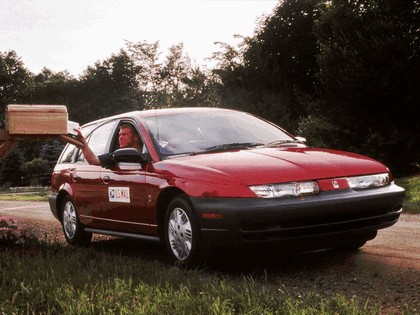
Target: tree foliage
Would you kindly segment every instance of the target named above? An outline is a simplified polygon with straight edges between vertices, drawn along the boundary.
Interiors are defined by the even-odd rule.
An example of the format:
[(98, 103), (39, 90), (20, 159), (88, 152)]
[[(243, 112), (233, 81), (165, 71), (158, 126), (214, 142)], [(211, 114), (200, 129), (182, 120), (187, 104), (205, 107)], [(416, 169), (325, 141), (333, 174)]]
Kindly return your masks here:
[[(109, 58), (103, 61), (96, 62), (94, 66), (89, 66), (80, 79), (79, 86), (80, 96), (71, 107), (77, 110), (78, 114), (75, 113), (75, 120), (81, 123), (83, 123), (126, 111), (129, 111), (142, 106), (136, 98), (137, 79), (138, 69), (125, 50), (120, 50), (119, 54), (114, 54)], [(84, 110), (80, 111), (81, 107)]]
[(22, 185), (23, 177), (26, 175), (22, 172), (21, 167), (24, 162), (24, 158), (21, 152), (14, 150), (3, 159), (0, 162), (0, 187), (7, 186), (18, 186)]
[(24, 66), (23, 62), (17, 55), (15, 51), (9, 51), (4, 53), (0, 52), (0, 128), (2, 127), (4, 119), (4, 114), (6, 106), (9, 104), (23, 103), (27, 100), (29, 100), (28, 95), (31, 91), (32, 83), (32, 77), (29, 71)]
[(229, 61), (221, 64), (222, 68), (219, 71), (223, 85), (222, 93), (224, 97), (223, 101), (230, 106), (242, 108), (264, 117), (268, 117), (289, 129), (296, 129), (299, 118), (306, 115), (305, 108), (298, 102), (297, 91), (312, 94), (315, 90), (315, 75), (318, 71), (316, 56), (318, 49), (317, 40), (313, 32), (314, 22), (321, 15), (324, 3), (322, 0), (285, 0), (279, 4), (272, 15), (262, 20), (253, 37), (244, 39), (240, 52), (241, 58), (237, 57), (230, 47), (225, 47), (225, 59)]
[(420, 139), (419, 124), (415, 109), (420, 102), (419, 34), (420, 30), (420, 2), (416, 0), (401, 1), (395, 0), (332, 0), (286, 0), (280, 2), (273, 14), (261, 22), (253, 37), (245, 38), (238, 50), (232, 51), (231, 47), (225, 46), (225, 55), (218, 72), (221, 82), (222, 105), (248, 110), (281, 124), (293, 132), (300, 132), (312, 144), (359, 152), (376, 158), (388, 165), (397, 175), (418, 172), (420, 167)]
[(340, 128), (335, 128), (336, 141), (330, 144), (340, 148), (359, 152), (379, 158), (394, 169), (404, 172), (409, 172), (417, 168), (416, 164), (420, 159), (420, 130), (415, 108), (420, 104), (420, 64), (419, 60), (420, 6), (419, 1), (375, 0), (362, 0), (358, 1), (332, 1), (329, 9), (318, 22), (315, 33), (321, 48), (317, 58), (320, 69), (317, 75), (319, 81), (320, 91), (312, 111), (323, 117), (331, 124)]
[[(66, 104), (70, 120), (77, 121), (81, 124), (104, 117), (128, 111), (171, 106), (217, 106), (217, 95), (214, 91), (213, 77), (210, 72), (193, 65), (189, 57), (184, 53), (182, 44), (172, 46), (164, 59), (160, 59), (159, 42), (150, 44), (143, 42), (136, 43), (126, 42), (126, 49), (121, 49), (118, 54), (114, 54), (102, 61), (97, 61), (93, 66), (89, 66), (79, 78), (75, 78), (65, 71), (56, 73), (44, 67), (40, 73), (35, 75), (26, 70), (23, 63), (13, 50), (0, 55), (0, 91), (2, 97), (0, 107), (2, 116), (7, 104), (23, 103), (38, 104)], [(23, 160), (21, 164), (32, 162), (40, 156), (49, 164), (49, 172), (57, 160), (59, 147), (58, 143), (23, 142), (16, 148)], [(21, 180), (13, 180), (9, 175), (9, 164), (6, 160), (2, 162), (4, 174), (1, 184), (7, 182), (14, 185), (21, 184)], [(20, 168), (20, 165), (14, 165), (19, 168), (18, 178), (30, 176), (29, 167)], [(5, 117), (0, 117), (3, 123)], [(21, 175), (22, 170), (27, 173)]]
[(51, 173), (64, 147), (64, 145), (62, 142), (55, 140), (44, 143), (39, 152), (39, 157), (46, 161), (47, 161), (48, 165), (47, 173)]
[(30, 180), (30, 183), (33, 184), (32, 179), (36, 179), (37, 181), (35, 184), (39, 185), (40, 181), (40, 176), (46, 174), (49, 170), (49, 165), (48, 161), (43, 159), (44, 158), (39, 157), (27, 162), (23, 163), (21, 167), (21, 169), (22, 173), (27, 174)]

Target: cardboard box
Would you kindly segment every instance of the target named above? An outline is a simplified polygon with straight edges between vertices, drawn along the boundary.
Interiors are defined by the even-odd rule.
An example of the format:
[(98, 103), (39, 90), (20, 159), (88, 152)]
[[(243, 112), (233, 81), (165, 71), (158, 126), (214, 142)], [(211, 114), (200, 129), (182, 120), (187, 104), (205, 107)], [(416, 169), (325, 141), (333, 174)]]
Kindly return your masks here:
[(33, 105), (9, 104), (6, 109), (6, 128), (8, 131), (9, 135), (60, 135), (68, 133), (68, 115), (66, 105)]

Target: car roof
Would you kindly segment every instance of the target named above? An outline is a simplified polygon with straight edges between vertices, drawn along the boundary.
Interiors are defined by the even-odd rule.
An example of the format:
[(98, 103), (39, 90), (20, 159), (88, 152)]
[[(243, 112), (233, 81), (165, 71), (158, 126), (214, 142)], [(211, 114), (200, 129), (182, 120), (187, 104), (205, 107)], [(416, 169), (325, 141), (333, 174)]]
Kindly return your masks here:
[(174, 108), (151, 109), (139, 111), (131, 111), (111, 116), (103, 118), (93, 121), (87, 123), (82, 126), (84, 127), (90, 125), (95, 125), (109, 120), (123, 118), (143, 118), (159, 116), (164, 116), (168, 115), (188, 113), (197, 112), (210, 112), (208, 111), (217, 112), (232, 112), (237, 110), (223, 108), (211, 107), (178, 107)]

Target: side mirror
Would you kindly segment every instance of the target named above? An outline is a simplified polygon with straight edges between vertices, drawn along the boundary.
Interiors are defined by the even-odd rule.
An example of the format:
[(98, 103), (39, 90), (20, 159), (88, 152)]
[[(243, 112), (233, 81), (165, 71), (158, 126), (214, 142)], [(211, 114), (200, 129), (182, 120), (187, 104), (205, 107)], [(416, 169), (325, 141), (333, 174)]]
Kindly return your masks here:
[(148, 160), (148, 154), (146, 153), (139, 153), (136, 149), (132, 148), (123, 148), (115, 151), (114, 150), (113, 156), (115, 161), (118, 162), (134, 163), (138, 163), (142, 164), (147, 162)]
[(300, 136), (296, 136), (295, 138), (298, 142), (305, 143), (306, 143), (306, 138)]

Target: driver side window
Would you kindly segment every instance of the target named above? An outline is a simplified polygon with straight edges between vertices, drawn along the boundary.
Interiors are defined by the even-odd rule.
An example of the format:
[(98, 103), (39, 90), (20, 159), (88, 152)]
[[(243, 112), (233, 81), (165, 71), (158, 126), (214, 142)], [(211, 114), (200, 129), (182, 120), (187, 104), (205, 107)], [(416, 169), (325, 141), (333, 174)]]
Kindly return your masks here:
[(118, 139), (119, 137), (119, 132), (118, 132), (121, 127), (126, 127), (130, 128), (131, 132), (132, 135), (138, 137), (138, 143), (140, 148), (140, 153), (146, 153), (147, 151), (146, 147), (142, 138), (133, 123), (132, 123), (128, 121), (121, 121), (116, 129), (116, 131), (113, 138), (111, 142), (111, 151), (114, 151), (120, 148)]

